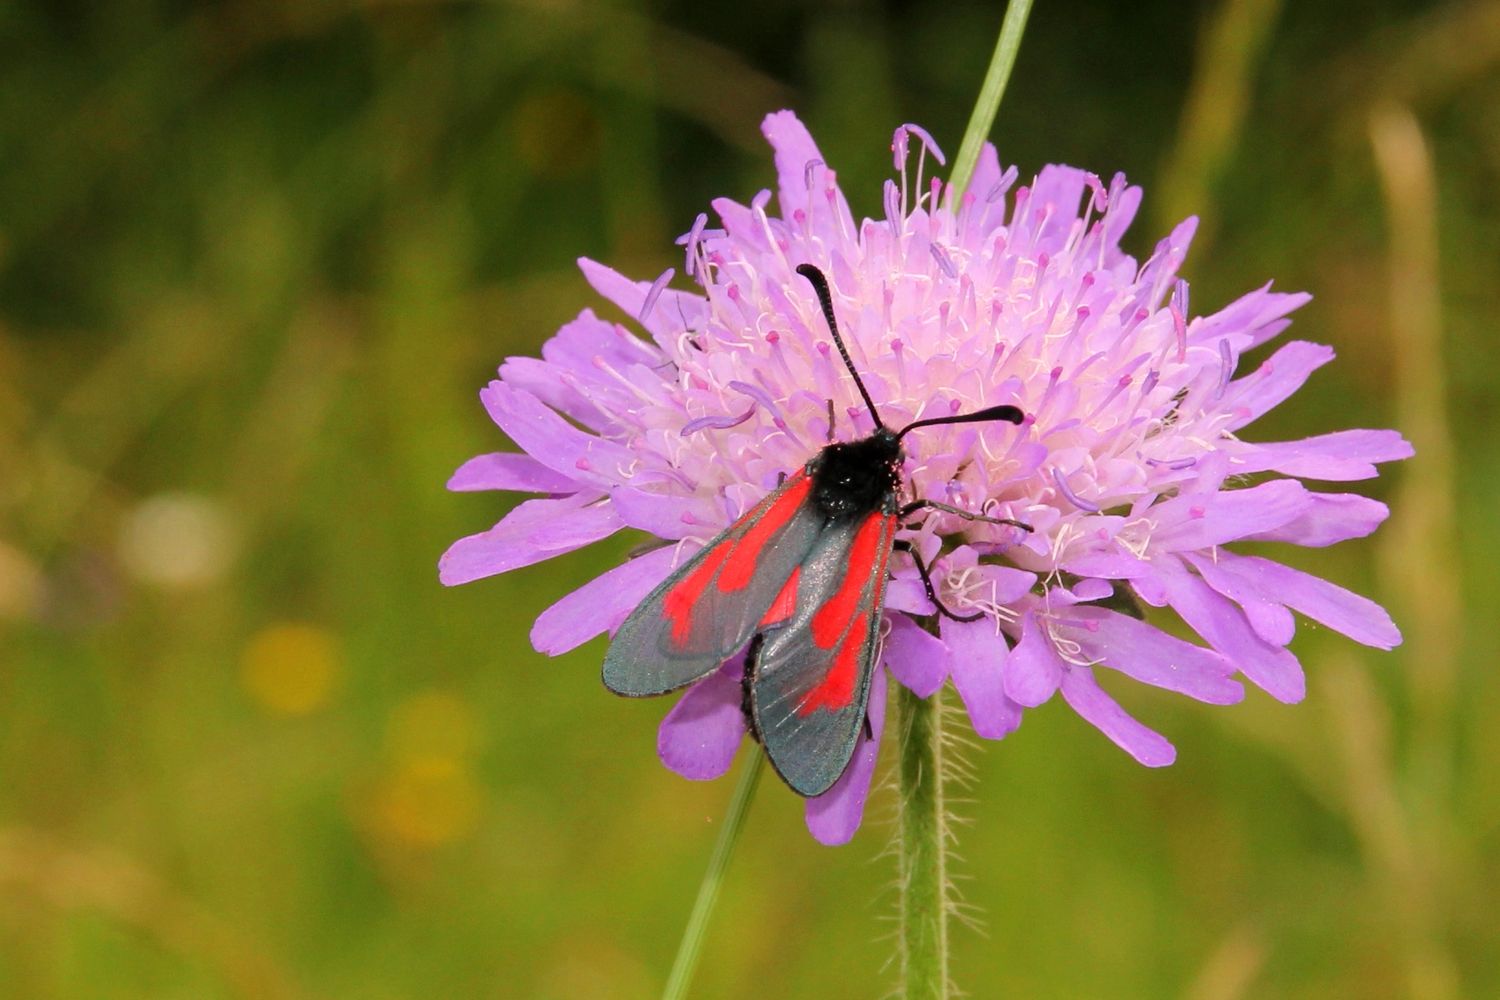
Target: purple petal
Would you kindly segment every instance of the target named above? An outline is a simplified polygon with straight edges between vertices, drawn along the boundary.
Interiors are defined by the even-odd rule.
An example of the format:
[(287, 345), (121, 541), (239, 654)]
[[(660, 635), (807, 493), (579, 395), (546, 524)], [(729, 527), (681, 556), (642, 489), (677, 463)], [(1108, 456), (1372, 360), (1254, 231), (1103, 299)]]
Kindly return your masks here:
[(1225, 490), (1211, 494), (1188, 494), (1148, 508), (1147, 514), (1158, 526), (1151, 539), (1151, 548), (1155, 553), (1204, 549), (1238, 540), (1248, 535), (1278, 528), (1294, 520), (1311, 506), (1309, 495), (1301, 484), (1292, 480), (1276, 480), (1246, 489)]
[(517, 390), (497, 380), (481, 391), (481, 399), (493, 420), (526, 452), (554, 471), (582, 483), (608, 488), (623, 482), (635, 456), (628, 448), (577, 429), (530, 393)]
[(884, 671), (877, 669), (873, 676), (867, 711), (870, 723), (871, 737), (861, 737), (849, 766), (835, 784), (824, 794), (807, 800), (805, 808), (805, 822), (814, 839), (827, 846), (837, 846), (848, 842), (857, 830), (861, 822), (874, 771), (883, 729), (887, 696), (887, 685)]
[(1149, 562), (1121, 553), (1088, 553), (1066, 560), (1060, 567), (1066, 571), (1081, 576), (1108, 579), (1123, 579), (1130, 580), (1151, 576), (1155, 571)]
[(615, 567), (559, 600), (539, 615), (530, 633), (532, 645), (538, 652), (556, 656), (573, 649), (604, 632), (613, 633), (644, 597), (672, 571), (679, 556), (675, 546), (667, 546), (644, 554)]
[(1008, 605), (1031, 591), (1038, 578), (1035, 573), (1011, 567), (983, 564), (975, 568), (979, 577), (991, 585), (989, 592), (980, 591), (984, 598), (1000, 605)]
[(1082, 657), (1118, 671), (1142, 683), (1169, 690), (1212, 704), (1233, 704), (1243, 700), (1243, 687), (1231, 677), (1235, 667), (1220, 654), (1169, 635), (1142, 621), (1103, 608), (1075, 607), (1065, 612), (1068, 623), (1081, 622), (1083, 627), (1065, 628), (1066, 637), (1078, 643)]
[(929, 697), (939, 689), (947, 678), (949, 649), (940, 638), (931, 634), (905, 614), (892, 614), (887, 616), (891, 624), (891, 630), (884, 643), (883, 661), (897, 680), (920, 697)]
[(581, 547), (608, 536), (624, 525), (609, 504), (583, 505), (597, 500), (597, 495), (578, 494), (567, 498), (528, 500), (519, 505), (488, 531), (460, 539), (444, 553), (439, 562), (439, 579), (445, 585), (452, 586), (533, 564)]
[(1390, 649), (1401, 643), (1403, 637), (1384, 609), (1374, 602), (1325, 580), (1260, 557), (1238, 556), (1221, 553), (1220, 569), (1305, 615), (1361, 643), (1375, 648)]
[(997, 632), (994, 622), (986, 616), (974, 622), (959, 622), (946, 618), (941, 619), (940, 634), (949, 651), (948, 669), (977, 734), (988, 739), (998, 739), (1017, 729), (1021, 720), (1021, 707), (1005, 694), (1004, 675), (1007, 647), (1004, 637)]
[(721, 668), (690, 687), (662, 720), (658, 733), (658, 754), (665, 766), (683, 777), (694, 780), (710, 780), (720, 777), (729, 770), (746, 730), (742, 705), (743, 657), (735, 657)]
[(1414, 448), (1397, 432), (1392, 430), (1348, 430), (1290, 442), (1256, 443), (1237, 459), (1234, 468), (1236, 473), (1245, 474), (1271, 470), (1291, 476), (1329, 481), (1350, 481), (1371, 478), (1378, 474), (1375, 463), (1399, 460), (1411, 457)]
[(821, 161), (823, 157), (811, 135), (793, 112), (785, 110), (768, 114), (762, 123), (762, 133), (774, 149), (774, 159), (778, 177), (779, 202), (783, 217), (790, 217), (797, 209), (808, 210), (810, 206), (807, 165), (814, 161)]
[(985, 143), (982, 147), (970, 180), (968, 191), (982, 202), (986, 199), (990, 191), (1001, 181), (1001, 171), (997, 152), (992, 143)]
[(1093, 578), (1083, 578), (1074, 583), (1071, 588), (1057, 588), (1062, 592), (1070, 595), (1074, 603), (1084, 603), (1104, 600), (1114, 595), (1115, 587), (1109, 580)]
[(1195, 321), (1189, 337), (1196, 343), (1209, 341), (1228, 335), (1234, 335), (1241, 340), (1241, 350), (1247, 350), (1267, 341), (1288, 324), (1281, 319), (1312, 299), (1307, 293), (1288, 293), (1272, 292), (1269, 282), (1266, 286), (1248, 293), (1212, 315)]
[(1333, 359), (1334, 353), (1330, 347), (1303, 341), (1293, 341), (1283, 346), (1254, 372), (1230, 384), (1220, 403), (1220, 410), (1236, 414), (1226, 427), (1230, 430), (1236, 430), (1250, 423), (1287, 399), (1303, 385), (1312, 372)]
[(517, 453), (492, 453), (476, 456), (463, 463), (446, 484), (451, 491), (503, 490), (560, 494), (576, 492), (580, 486), (571, 479), (552, 470), (528, 455)]
[(887, 609), (922, 616), (937, 613), (935, 608), (927, 597), (923, 586), (914, 570), (897, 569), (888, 584), (885, 593), (885, 605)]
[(1058, 689), (1067, 666), (1058, 654), (1033, 612), (1027, 612), (1023, 618), (1021, 640), (1007, 656), (1004, 673), (1004, 691), (1011, 699), (1025, 707), (1035, 707), (1047, 702)]
[(630, 527), (645, 531), (660, 538), (678, 540), (691, 533), (695, 526), (712, 523), (711, 507), (703, 502), (700, 498), (664, 495), (623, 487), (611, 491), (611, 500), (623, 522)]
[(1305, 679), (1298, 660), (1284, 648), (1270, 644), (1256, 634), (1238, 607), (1212, 589), (1199, 577), (1183, 569), (1166, 576), (1169, 602), (1186, 623), (1254, 683), (1276, 699), (1285, 703), (1296, 703), (1305, 696)]
[(1063, 243), (1077, 217), (1078, 210), (1088, 181), (1087, 171), (1063, 164), (1046, 164), (1038, 173), (1032, 186), (1029, 205), (1040, 223), (1036, 236), (1037, 248), (1053, 254), (1062, 249)]
[(1247, 541), (1282, 541), (1308, 547), (1323, 547), (1349, 539), (1365, 537), (1389, 516), (1389, 508), (1381, 502), (1355, 494), (1308, 493), (1311, 504), (1303, 514), (1280, 527), (1246, 536)]
[(1240, 605), (1252, 627), (1261, 638), (1274, 645), (1286, 646), (1295, 634), (1295, 619), (1277, 597), (1266, 592), (1253, 583), (1227, 571), (1229, 560), (1236, 557), (1221, 550), (1212, 558), (1196, 554), (1188, 554), (1187, 559), (1214, 590)]
[(1073, 668), (1065, 673), (1061, 686), (1063, 697), (1074, 710), (1142, 764), (1149, 767), (1168, 766), (1175, 760), (1175, 748), (1164, 737), (1135, 720), (1099, 686), (1088, 668)]
[(706, 307), (700, 295), (666, 289), (651, 282), (633, 281), (611, 268), (587, 258), (579, 258), (577, 262), (586, 279), (596, 292), (616, 305), (628, 316), (639, 321), (662, 349), (675, 350), (675, 334), (694, 326), (703, 315)]
[(601, 361), (621, 373), (660, 387), (666, 359), (660, 349), (634, 335), (619, 324), (601, 320), (591, 309), (584, 309), (542, 346), (542, 359), (521, 356), (507, 358), (500, 370), (501, 380), (511, 387), (531, 393), (541, 401), (591, 429), (600, 430), (615, 425), (614, 419), (606, 416), (599, 403), (608, 403), (615, 407), (628, 406), (633, 402), (621, 385), (605, 377), (600, 366)]

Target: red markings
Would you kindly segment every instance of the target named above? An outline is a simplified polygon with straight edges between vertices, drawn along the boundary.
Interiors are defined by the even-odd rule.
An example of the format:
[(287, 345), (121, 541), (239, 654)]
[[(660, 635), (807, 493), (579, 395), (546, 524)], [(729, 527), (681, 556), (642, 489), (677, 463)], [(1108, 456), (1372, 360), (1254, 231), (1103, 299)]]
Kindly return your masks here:
[(693, 608), (717, 570), (725, 561), (734, 547), (733, 539), (726, 539), (717, 545), (697, 567), (667, 592), (663, 599), (663, 613), (671, 622), (671, 637), (674, 644), (680, 647), (684, 644), (691, 630)]
[(805, 716), (821, 708), (833, 711), (844, 709), (851, 703), (864, 656), (873, 655), (869, 633), (871, 608), (879, 608), (885, 585), (886, 568), (891, 549), (890, 540), (896, 519), (892, 515), (870, 514), (858, 530), (850, 547), (847, 573), (833, 596), (818, 609), (811, 623), (814, 642), (824, 649), (838, 647), (826, 673), (797, 706), (797, 714)]
[(800, 579), (801, 566), (794, 568), (789, 578), (758, 625), (763, 628), (783, 622), (795, 613), (797, 590)]
[(727, 593), (741, 589), (749, 584), (756, 570), (761, 551), (769, 540), (790, 522), (806, 498), (812, 486), (812, 480), (800, 472), (798, 478), (791, 480), (784, 491), (766, 511), (753, 521), (734, 547), (733, 555), (716, 582), (718, 589)]
[(799, 703), (796, 710), (798, 715), (805, 716), (820, 708), (835, 711), (847, 707), (853, 697), (861, 654), (867, 638), (868, 616), (862, 611), (850, 625), (846, 636), (825, 676)]
[(886, 522), (894, 519), (878, 513), (869, 515), (859, 528), (850, 546), (846, 573), (837, 591), (818, 609), (811, 622), (814, 642), (823, 649), (831, 649), (845, 633), (849, 621), (858, 606), (878, 560), (883, 568), (884, 558), (880, 550)]

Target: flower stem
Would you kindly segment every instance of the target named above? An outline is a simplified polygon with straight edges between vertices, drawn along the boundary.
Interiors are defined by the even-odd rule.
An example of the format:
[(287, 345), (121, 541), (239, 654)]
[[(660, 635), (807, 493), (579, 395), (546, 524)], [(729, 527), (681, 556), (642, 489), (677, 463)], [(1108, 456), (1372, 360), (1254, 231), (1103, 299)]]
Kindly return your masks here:
[(743, 766), (686, 926), (663, 995), (663, 1000), (680, 1000), (685, 997), (696, 967), (709, 920), (716, 903), (726, 870), (741, 832), (763, 768), (764, 756), (756, 746)]
[(900, 804), (899, 845), (901, 895), (899, 925), (902, 965), (903, 995), (906, 1000), (944, 1000), (948, 995), (948, 912), (947, 837), (943, 779), (941, 691), (927, 700), (898, 685), (899, 779)]
[(971, 179), (982, 147), (990, 132), (1015, 61), (1032, 4), (1031, 0), (1009, 0), (998, 39), (977, 100), (955, 159), (950, 181), (956, 199), (961, 199)]

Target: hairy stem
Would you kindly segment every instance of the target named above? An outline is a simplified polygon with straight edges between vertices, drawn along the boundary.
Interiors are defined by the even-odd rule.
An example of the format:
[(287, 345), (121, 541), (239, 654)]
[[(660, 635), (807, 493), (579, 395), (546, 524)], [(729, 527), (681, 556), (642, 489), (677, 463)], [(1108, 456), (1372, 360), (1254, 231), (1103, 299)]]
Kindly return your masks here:
[(717, 900), (724, 876), (738, 840), (764, 764), (764, 755), (756, 746), (742, 768), (686, 927), (663, 994), (663, 1000), (680, 1000), (685, 997), (697, 964), (707, 926)]
[(1019, 49), (1022, 36), (1033, 0), (1009, 0), (996, 45), (977, 100), (955, 159), (950, 181), (956, 199), (961, 199), (975, 169), (981, 149), (988, 136), (994, 121)]
[(941, 692), (926, 700), (898, 684), (897, 710), (899, 741), (899, 855), (901, 892), (899, 926), (902, 967), (902, 994), (906, 1000), (944, 1000), (948, 995), (948, 892), (946, 815), (944, 806)]

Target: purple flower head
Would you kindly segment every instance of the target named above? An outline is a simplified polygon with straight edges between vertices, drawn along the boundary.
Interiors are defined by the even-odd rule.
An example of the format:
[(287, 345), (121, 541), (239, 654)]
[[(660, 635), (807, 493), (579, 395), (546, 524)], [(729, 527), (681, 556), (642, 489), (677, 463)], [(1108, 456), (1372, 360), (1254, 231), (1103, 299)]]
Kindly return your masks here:
[[(1032, 533), (933, 511), (899, 533), (932, 562), (942, 601), (974, 622), (937, 618), (908, 555), (892, 557), (882, 661), (897, 681), (926, 696), (951, 679), (979, 735), (999, 739), (1055, 694), (1144, 765), (1170, 764), (1173, 745), (1126, 713), (1095, 679), (1102, 669), (1219, 705), (1242, 699), (1238, 673), (1282, 701), (1304, 696), (1303, 670), (1288, 649), (1297, 611), (1364, 644), (1390, 649), (1401, 637), (1381, 607), (1330, 582), (1225, 547), (1241, 539), (1319, 546), (1368, 534), (1387, 516), (1385, 505), (1353, 494), (1312, 491), (1298, 480), (1345, 481), (1374, 477), (1376, 463), (1408, 457), (1412, 449), (1395, 431), (1351, 430), (1289, 442), (1248, 442), (1243, 429), (1298, 389), (1333, 352), (1305, 341), (1288, 342), (1248, 374), (1238, 372), (1240, 356), (1281, 333), (1308, 296), (1257, 289), (1210, 316), (1188, 317), (1189, 285), (1177, 276), (1197, 222), (1186, 219), (1141, 263), (1118, 247), (1140, 203), (1140, 188), (1054, 164), (1022, 188), (988, 145), (962, 199), (922, 169), (943, 156), (921, 128), (902, 125), (891, 144), (901, 176), (884, 185), (884, 218), (856, 221), (820, 151), (792, 112), (777, 112), (764, 121), (779, 177), (775, 206), (764, 190), (747, 205), (717, 199), (718, 228), (700, 215), (682, 241), (692, 293), (667, 287), (673, 274), (636, 282), (588, 259), (579, 262), (589, 282), (649, 336), (584, 311), (531, 358), (510, 358), (480, 396), (493, 419), (524, 452), (483, 455), (463, 464), (448, 485), (455, 490), (503, 489), (535, 493), (488, 531), (457, 541), (440, 560), (441, 581), (453, 585), (538, 562), (632, 527), (675, 543), (613, 568), (540, 614), (531, 634), (537, 650), (558, 655), (615, 628), (672, 569), (812, 457), (829, 437), (829, 399), (838, 440), (867, 436), (875, 428), (795, 267), (810, 262), (826, 272), (849, 350), (888, 426), (1010, 403), (1028, 415), (1024, 424), (939, 425), (912, 434), (902, 479), (914, 496), (1032, 525)], [(657, 747), (666, 766), (696, 780), (724, 774), (744, 737), (739, 659), (689, 688), (662, 723)], [(883, 717), (885, 673), (878, 670), (870, 706), (872, 731), (835, 787), (807, 803), (808, 828), (825, 844), (849, 840), (862, 818)], [(1179, 640), (1129, 613), (1138, 603), (1171, 608), (1202, 642)]]

